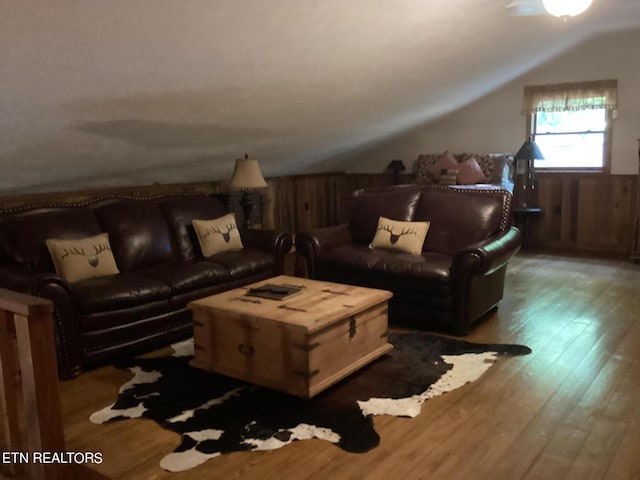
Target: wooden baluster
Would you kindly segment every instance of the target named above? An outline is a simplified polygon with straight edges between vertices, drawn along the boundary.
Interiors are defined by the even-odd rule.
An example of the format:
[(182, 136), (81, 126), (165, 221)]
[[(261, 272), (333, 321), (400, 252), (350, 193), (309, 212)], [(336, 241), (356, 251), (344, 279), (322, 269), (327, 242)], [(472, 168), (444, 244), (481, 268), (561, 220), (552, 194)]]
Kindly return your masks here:
[[(66, 452), (58, 384), (58, 376), (53, 325), (53, 305), (51, 301), (7, 290), (0, 288), (0, 385), (2, 397), (0, 401), (2, 420), (5, 426), (5, 444), (2, 450), (16, 452), (29, 452), (29, 479), (42, 480), (101, 479), (105, 477), (82, 465), (55, 463), (34, 462), (34, 452)], [(20, 413), (25, 416), (26, 446), (22, 443), (19, 418)], [(15, 386), (18, 371), (22, 382), (22, 402), (23, 408), (19, 408), (19, 389)], [(23, 465), (16, 463), (9, 466), (12, 474), (21, 473)]]
[[(15, 341), (15, 330), (13, 326), (13, 315), (7, 311), (0, 309), (0, 413), (4, 427), (4, 440), (3, 451), (15, 452), (23, 450), (18, 418), (17, 398), (18, 394), (16, 380), (19, 372), (16, 360)], [(9, 473), (13, 475), (20, 473), (20, 464), (11, 464), (6, 466)]]
[[(20, 315), (15, 316), (16, 330), (21, 372), (29, 448), (30, 452), (64, 452), (65, 448), (57, 376), (57, 368), (51, 311), (42, 315), (32, 315), (28, 317)], [(65, 469), (53, 464), (32, 463), (34, 478), (63, 478), (60, 471)]]

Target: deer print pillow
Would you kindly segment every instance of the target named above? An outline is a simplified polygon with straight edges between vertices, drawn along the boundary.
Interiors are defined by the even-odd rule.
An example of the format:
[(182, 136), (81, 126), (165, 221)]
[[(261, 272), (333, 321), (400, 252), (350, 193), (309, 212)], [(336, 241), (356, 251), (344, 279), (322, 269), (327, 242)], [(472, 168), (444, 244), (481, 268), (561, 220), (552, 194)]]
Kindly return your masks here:
[(119, 273), (110, 245), (107, 232), (91, 237), (74, 240), (47, 239), (46, 243), (56, 269), (57, 274), (71, 283), (95, 277), (99, 277)]
[(417, 255), (421, 254), (425, 239), (430, 226), (430, 222), (408, 222), (392, 220), (381, 216), (379, 219), (375, 235), (369, 246), (371, 248), (382, 248), (401, 251), (407, 253)]
[(230, 213), (222, 217), (211, 220), (200, 220), (194, 219), (192, 223), (197, 235), (203, 255), (208, 257), (220, 252), (241, 250), (243, 246), (234, 214)]

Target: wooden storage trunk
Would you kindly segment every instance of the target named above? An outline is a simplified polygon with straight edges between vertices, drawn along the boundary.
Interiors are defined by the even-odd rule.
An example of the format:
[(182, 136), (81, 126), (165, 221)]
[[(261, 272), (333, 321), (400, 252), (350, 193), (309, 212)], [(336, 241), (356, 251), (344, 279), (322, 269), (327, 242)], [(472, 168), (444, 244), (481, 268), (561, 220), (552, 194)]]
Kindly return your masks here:
[[(189, 307), (193, 310), (195, 355), (191, 365), (306, 398), (313, 396), (390, 350), (392, 346), (387, 342), (387, 303), (392, 294), (387, 291), (284, 276), (190, 302)], [(248, 288), (265, 284), (302, 286), (302, 293), (283, 300), (273, 300), (246, 296)]]

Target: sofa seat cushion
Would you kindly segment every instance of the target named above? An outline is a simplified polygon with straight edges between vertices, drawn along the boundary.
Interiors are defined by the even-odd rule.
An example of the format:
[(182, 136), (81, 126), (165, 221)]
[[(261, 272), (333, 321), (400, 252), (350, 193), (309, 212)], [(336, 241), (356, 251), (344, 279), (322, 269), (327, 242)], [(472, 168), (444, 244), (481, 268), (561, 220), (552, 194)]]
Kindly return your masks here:
[(164, 281), (135, 273), (121, 273), (114, 275), (87, 279), (71, 284), (70, 288), (83, 313), (101, 312), (129, 308), (149, 303), (168, 300), (172, 289)]
[(367, 272), (374, 275), (381, 274), (418, 279), (431, 283), (449, 284), (450, 279), (450, 269), (452, 261), (452, 256), (447, 254), (434, 252), (426, 252), (420, 255), (416, 255), (383, 249), (374, 249), (361, 245), (346, 245), (331, 250), (323, 254), (321, 260), (323, 267), (334, 269), (342, 269), (360, 272)]
[(230, 278), (229, 269), (221, 264), (202, 260), (198, 260), (190, 262), (170, 262), (159, 264), (154, 266), (136, 270), (137, 274), (148, 276), (162, 281), (171, 287), (171, 295), (174, 295), (201, 288), (214, 284), (221, 284), (228, 283)]
[(211, 285), (205, 287), (186, 291), (182, 293), (179, 293), (171, 297), (170, 302), (171, 309), (173, 310), (186, 309), (189, 302), (226, 291), (230, 289), (232, 284), (228, 283), (221, 284)]
[[(114, 310), (90, 312), (83, 314), (81, 318), (82, 330), (84, 333), (91, 332), (97, 334), (116, 330), (121, 331), (126, 330), (128, 326), (148, 321), (151, 318), (156, 318), (168, 315), (172, 309), (168, 299), (164, 299), (125, 308)], [(125, 340), (123, 335), (120, 340)]]
[[(189, 337), (192, 333), (191, 314), (187, 311), (155, 314), (154, 316), (150, 311), (148, 316), (137, 316), (126, 322), (120, 321), (116, 318), (107, 317), (110, 321), (107, 325), (106, 321), (101, 329), (85, 327), (82, 333), (84, 355), (88, 362), (98, 361), (110, 357), (115, 353), (133, 355), (164, 346), (169, 342)], [(83, 318), (83, 325), (97, 324), (96, 319)]]
[(276, 261), (273, 255), (260, 250), (246, 248), (242, 250), (234, 252), (229, 251), (225, 252), (221, 252), (207, 258), (206, 261), (214, 262), (225, 266), (229, 271), (231, 281), (259, 274), (271, 270), (277, 269)]

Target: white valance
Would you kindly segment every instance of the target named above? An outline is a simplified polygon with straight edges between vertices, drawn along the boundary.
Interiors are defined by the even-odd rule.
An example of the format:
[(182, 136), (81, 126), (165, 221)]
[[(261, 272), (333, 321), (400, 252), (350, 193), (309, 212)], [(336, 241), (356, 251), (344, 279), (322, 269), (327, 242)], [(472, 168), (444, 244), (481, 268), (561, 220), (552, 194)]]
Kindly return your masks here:
[(523, 115), (539, 112), (548, 112), (574, 110), (597, 109), (603, 109), (613, 110), (617, 109), (617, 80), (605, 80), (544, 85), (528, 86), (524, 87), (524, 96), (522, 110)]

